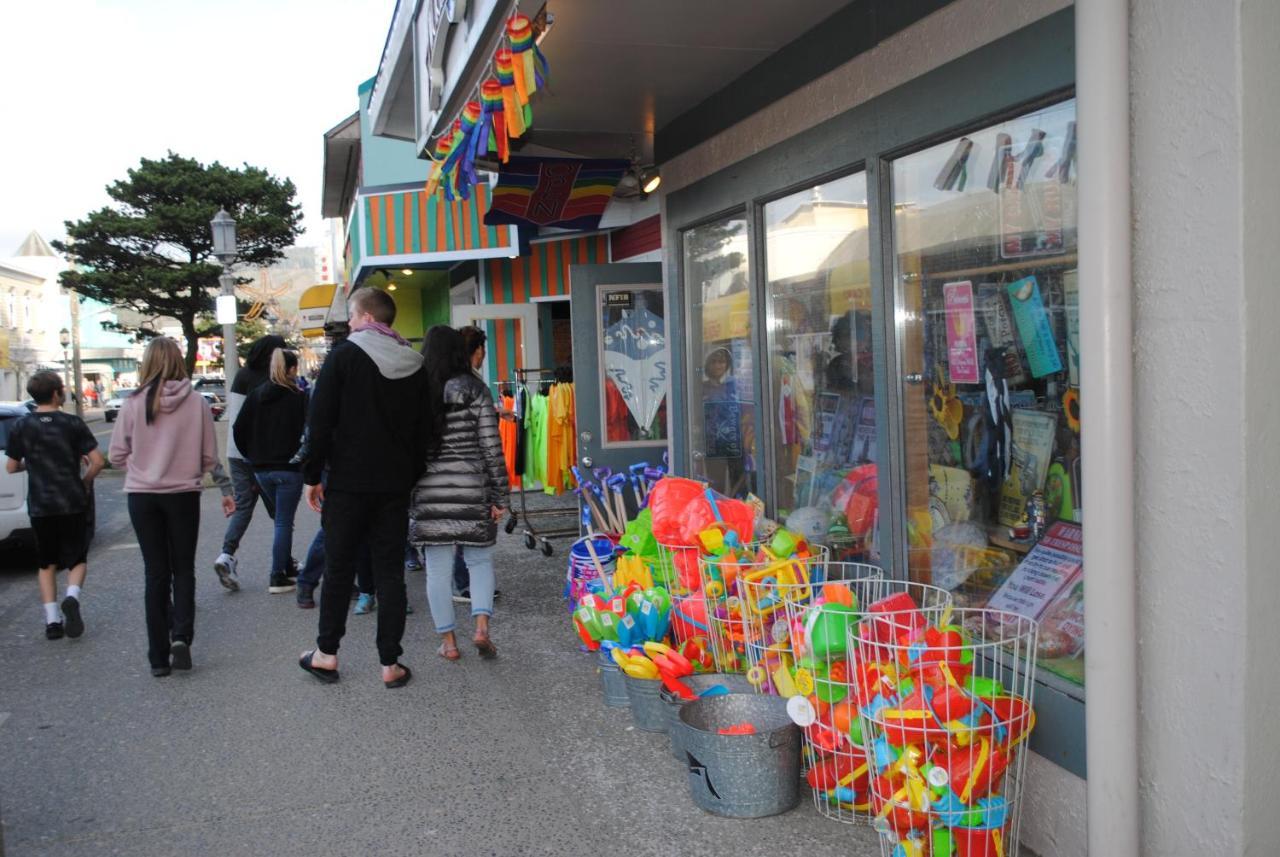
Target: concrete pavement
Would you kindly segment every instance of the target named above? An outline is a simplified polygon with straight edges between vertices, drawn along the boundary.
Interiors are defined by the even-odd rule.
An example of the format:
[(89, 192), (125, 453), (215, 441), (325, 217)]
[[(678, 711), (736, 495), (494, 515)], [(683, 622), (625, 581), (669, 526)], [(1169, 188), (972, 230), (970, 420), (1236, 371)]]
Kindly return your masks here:
[[(296, 609), (292, 596), (265, 593), (271, 529), (260, 510), (240, 551), (242, 593), (224, 593), (210, 568), (223, 532), (216, 491), (204, 492), (193, 672), (152, 679), (145, 658), (141, 565), (116, 473), (107, 473), (98, 486), (99, 527), (83, 601), (88, 631), (80, 640), (45, 641), (33, 575), (13, 556), (0, 558), (0, 801), (6, 855), (308, 855), (673, 855), (868, 855), (880, 853), (871, 831), (839, 825), (817, 816), (807, 795), (798, 809), (781, 817), (743, 822), (712, 817), (691, 804), (681, 766), (670, 757), (666, 738), (633, 730), (628, 713), (604, 708), (590, 660), (578, 652), (561, 597), (565, 542), (551, 560), (524, 549), (519, 535), (501, 537), (498, 559), (500, 598), (493, 632), (502, 656), (484, 663), (467, 646), (458, 665), (436, 658), (421, 573), (409, 575), (411, 605), (404, 659), (416, 672), (412, 685), (396, 692), (382, 688), (373, 642), (374, 616), (350, 617), (339, 685), (324, 687), (297, 669), (296, 658), (314, 639), (316, 612)], [(294, 554), (301, 556), (317, 524), (315, 514), (299, 511)]]

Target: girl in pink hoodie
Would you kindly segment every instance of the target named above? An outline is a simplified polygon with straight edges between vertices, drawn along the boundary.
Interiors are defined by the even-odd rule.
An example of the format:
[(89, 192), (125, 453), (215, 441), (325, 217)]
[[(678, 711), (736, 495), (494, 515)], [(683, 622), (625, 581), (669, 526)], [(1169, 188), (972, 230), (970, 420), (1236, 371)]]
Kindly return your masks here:
[(200, 516), (200, 499), (204, 474), (217, 470), (218, 458), (212, 415), (204, 398), (193, 391), (178, 343), (162, 336), (148, 344), (139, 369), (140, 383), (136, 392), (124, 402), (110, 440), (109, 459), (113, 467), (127, 470), (124, 484), (130, 516), (144, 560), (146, 620), (152, 676), (169, 676), (171, 669), (190, 669), (195, 607), (194, 563)]

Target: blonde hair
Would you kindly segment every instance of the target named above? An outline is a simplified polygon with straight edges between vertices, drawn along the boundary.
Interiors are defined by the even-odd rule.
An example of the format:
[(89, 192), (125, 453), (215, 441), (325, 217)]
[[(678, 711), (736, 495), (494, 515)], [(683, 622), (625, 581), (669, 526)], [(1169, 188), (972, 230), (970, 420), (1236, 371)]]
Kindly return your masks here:
[(172, 380), (187, 380), (188, 376), (183, 355), (177, 342), (171, 338), (162, 336), (154, 339), (149, 343), (144, 351), (139, 370), (139, 389), (146, 389), (145, 414), (147, 424), (153, 422), (155, 413), (155, 404), (164, 382)]
[(289, 370), (298, 367), (298, 358), (294, 352), (281, 348), (277, 348), (272, 353), (270, 361), (269, 376), (271, 381), (278, 385), (294, 391), (300, 390), (295, 379), (289, 377)]

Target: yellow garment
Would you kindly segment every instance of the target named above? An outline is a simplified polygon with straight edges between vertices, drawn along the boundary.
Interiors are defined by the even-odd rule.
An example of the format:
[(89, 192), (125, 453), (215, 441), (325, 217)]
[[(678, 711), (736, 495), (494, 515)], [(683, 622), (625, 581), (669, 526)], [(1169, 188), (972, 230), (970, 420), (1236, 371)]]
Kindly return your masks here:
[(549, 494), (557, 494), (572, 485), (570, 470), (576, 459), (574, 389), (572, 384), (555, 384), (548, 393), (547, 461), (544, 491)]

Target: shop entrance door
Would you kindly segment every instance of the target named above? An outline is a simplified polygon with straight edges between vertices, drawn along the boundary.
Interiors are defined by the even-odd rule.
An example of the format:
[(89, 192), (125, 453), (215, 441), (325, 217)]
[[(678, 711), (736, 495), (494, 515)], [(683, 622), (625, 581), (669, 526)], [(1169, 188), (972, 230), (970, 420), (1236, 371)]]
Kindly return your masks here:
[(639, 463), (661, 464), (669, 442), (668, 406), (671, 358), (660, 263), (622, 263), (570, 266), (571, 303), (578, 457), (580, 467), (609, 468), (617, 474)]
[[(487, 382), (494, 386), (501, 381), (516, 381), (518, 369), (538, 368), (538, 331), (537, 308), (531, 304), (469, 305), (453, 305), (452, 322), (454, 327), (475, 326), (484, 331), (487, 339), (486, 354), (482, 372)], [(496, 387), (491, 387), (496, 399), (498, 393)]]

